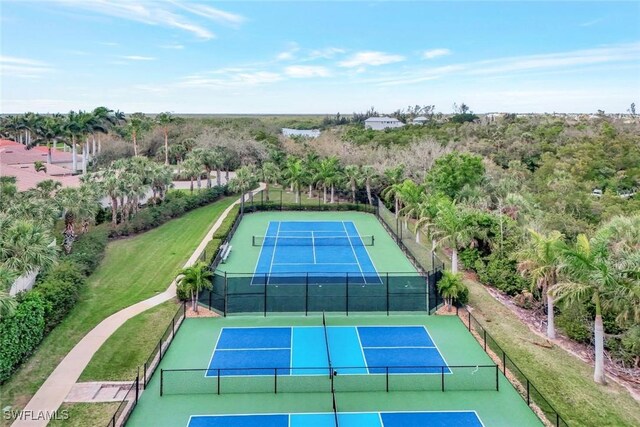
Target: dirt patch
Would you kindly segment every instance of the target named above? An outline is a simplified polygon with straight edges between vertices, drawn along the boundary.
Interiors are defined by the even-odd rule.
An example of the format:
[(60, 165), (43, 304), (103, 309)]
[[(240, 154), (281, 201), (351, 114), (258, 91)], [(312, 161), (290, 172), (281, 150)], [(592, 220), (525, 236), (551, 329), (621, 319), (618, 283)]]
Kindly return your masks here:
[(198, 307), (198, 312), (193, 311), (193, 310), (188, 304), (186, 312), (186, 317), (189, 318), (203, 318), (220, 317), (220, 314), (217, 313), (201, 306)]

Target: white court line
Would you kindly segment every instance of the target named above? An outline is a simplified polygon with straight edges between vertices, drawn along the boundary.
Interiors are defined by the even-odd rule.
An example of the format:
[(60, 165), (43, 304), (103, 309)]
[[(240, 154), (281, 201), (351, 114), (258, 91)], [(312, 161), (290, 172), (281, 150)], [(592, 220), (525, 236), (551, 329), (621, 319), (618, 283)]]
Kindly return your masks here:
[(269, 269), (269, 274), (266, 281), (265, 285), (268, 285), (271, 275), (274, 260), (276, 252), (278, 237), (280, 230), (281, 222), (278, 222), (278, 227), (276, 233), (271, 262)]
[[(328, 263), (316, 263), (314, 264), (321, 265), (357, 265), (357, 263), (336, 263), (330, 262)], [(273, 263), (273, 265), (311, 265), (311, 263), (305, 263)], [(291, 272), (291, 274), (295, 274), (297, 272)], [(336, 272), (334, 273), (338, 273), (340, 272)], [(322, 273), (324, 272), (319, 272)]]
[[(254, 269), (254, 274), (252, 278), (251, 285), (255, 284), (256, 275), (258, 274), (257, 271), (258, 265), (261, 259), (262, 253), (262, 252), (265, 246), (263, 241), (263, 243), (260, 249), (258, 259), (257, 257), (256, 263)], [(271, 223), (271, 221), (270, 221), (267, 226), (267, 230), (266, 231), (265, 236), (269, 234), (268, 233)]]
[(353, 246), (351, 242), (351, 238), (350, 237), (344, 221), (341, 221), (349, 242), (353, 253), (355, 258), (357, 262), (358, 267), (361, 273), (364, 282), (366, 285), (366, 279), (363, 272), (362, 268), (359, 262), (358, 257)]
[(367, 374), (371, 374), (370, 373), (367, 362), (366, 357), (364, 352), (364, 348), (362, 344), (357, 326), (353, 326), (354, 330), (355, 329), (358, 340), (359, 345), (361, 350), (361, 355), (362, 353), (363, 360)]
[[(373, 262), (373, 261), (367, 248), (364, 244), (364, 242), (363, 241), (363, 246), (367, 255), (369, 258), (369, 260), (375, 271), (374, 272), (375, 274), (378, 278), (379, 283), (375, 283), (378, 284), (383, 284), (383, 281), (379, 274), (377, 269)], [(361, 236), (361, 235), (355, 223), (356, 222), (351, 221), (351, 223), (359, 236)], [(366, 278), (365, 280), (365, 284), (367, 284)], [(372, 237), (373, 239), (373, 234)]]
[(437, 347), (433, 346), (367, 346), (366, 349), (437, 349)]
[(311, 231), (312, 245), (313, 260), (313, 264), (316, 264), (316, 257), (315, 242), (315, 238), (314, 233), (315, 232)]
[(251, 351), (256, 350), (256, 351), (277, 350), (288, 350), (291, 348), (287, 347), (269, 347), (267, 348), (220, 348), (215, 350), (218, 351)]

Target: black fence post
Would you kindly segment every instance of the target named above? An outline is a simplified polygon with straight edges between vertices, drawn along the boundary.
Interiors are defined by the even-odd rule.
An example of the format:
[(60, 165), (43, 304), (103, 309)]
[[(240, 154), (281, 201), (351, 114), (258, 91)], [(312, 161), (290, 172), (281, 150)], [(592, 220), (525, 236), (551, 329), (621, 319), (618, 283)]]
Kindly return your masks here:
[(161, 338), (158, 345), (159, 349), (159, 361), (161, 361), (163, 357), (162, 350), (162, 340)]
[(387, 316), (391, 315), (390, 314), (390, 304), (389, 285), (389, 274), (387, 271), (386, 276), (386, 306)]
[(172, 341), (175, 337), (175, 318), (176, 317), (172, 318)]
[(527, 403), (530, 407), (530, 384), (528, 379), (527, 378), (526, 387), (527, 399)]
[(496, 370), (495, 374), (496, 382), (496, 391), (499, 391), (499, 367), (496, 363)]
[(506, 377), (506, 354), (503, 349), (502, 352), (502, 357), (503, 369), (503, 373)]
[(486, 335), (487, 337), (486, 329), (483, 328), (483, 334), (484, 348), (485, 353), (486, 351), (487, 344)]
[(444, 392), (445, 390), (445, 379), (444, 374), (445, 376), (444, 370), (444, 366), (441, 366), (441, 391)]
[(386, 371), (386, 392), (389, 392), (389, 366), (385, 367)]
[(305, 316), (308, 316), (308, 312), (309, 294), (309, 274), (307, 271), (305, 278)]
[(223, 316), (226, 317), (228, 308), (228, 280), (227, 273), (225, 270), (224, 281), (224, 299), (223, 312)]
[(162, 398), (163, 394), (163, 374), (164, 370), (162, 369), (161, 368), (160, 385), (160, 395)]
[(274, 371), (274, 393), (277, 394), (277, 374), (278, 368), (275, 368)]
[(139, 373), (135, 381), (135, 403), (137, 404), (139, 396)]
[(266, 272), (265, 274), (264, 295), (264, 317), (268, 316), (267, 315), (267, 292), (268, 284), (267, 286), (268, 278)]
[(468, 312), (468, 330), (471, 331), (471, 314), (472, 313)]
[(218, 368), (217, 371), (217, 394), (220, 395), (221, 391), (221, 381), (220, 368)]

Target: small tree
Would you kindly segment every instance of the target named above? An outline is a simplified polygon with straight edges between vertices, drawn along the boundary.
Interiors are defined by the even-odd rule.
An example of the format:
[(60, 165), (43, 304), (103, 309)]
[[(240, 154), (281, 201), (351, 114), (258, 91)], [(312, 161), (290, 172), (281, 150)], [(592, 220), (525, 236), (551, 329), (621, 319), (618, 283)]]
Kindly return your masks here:
[(437, 287), (439, 292), (444, 299), (447, 306), (447, 311), (451, 311), (453, 302), (457, 300), (459, 296), (463, 293), (466, 287), (463, 282), (461, 274), (445, 271), (440, 281), (438, 282)]
[(198, 263), (190, 267), (185, 268), (181, 270), (177, 279), (177, 285), (183, 289), (187, 293), (191, 296), (193, 310), (197, 313), (198, 311), (198, 306), (197, 302), (199, 293), (206, 289), (212, 289), (212, 283), (211, 278), (213, 274), (204, 262), (198, 262)]

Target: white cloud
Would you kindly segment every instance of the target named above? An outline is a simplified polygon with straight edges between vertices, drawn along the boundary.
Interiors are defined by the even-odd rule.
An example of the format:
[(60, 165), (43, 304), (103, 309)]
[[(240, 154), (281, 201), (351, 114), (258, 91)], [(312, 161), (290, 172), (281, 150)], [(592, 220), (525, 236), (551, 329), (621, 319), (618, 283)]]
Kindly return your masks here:
[(284, 61), (293, 60), (295, 57), (295, 55), (300, 49), (297, 43), (293, 42), (289, 44), (289, 48), (277, 54), (275, 58), (279, 61)]
[(224, 11), (210, 6), (199, 4), (185, 4), (172, 1), (172, 3), (192, 13), (209, 19), (215, 22), (237, 26), (245, 22), (246, 18), (243, 16), (229, 12)]
[(327, 47), (327, 48), (312, 50), (309, 55), (309, 59), (320, 59), (318, 58), (327, 59), (331, 59), (337, 55), (342, 54), (346, 52), (344, 49), (332, 47)]
[[(176, 8), (174, 3), (164, 2), (158, 2), (148, 3), (137, 1), (109, 0), (56, 0), (61, 4), (70, 7), (87, 10), (93, 12), (119, 18), (143, 23), (149, 25), (161, 26), (169, 28), (178, 29), (188, 32), (201, 39), (207, 40), (215, 38), (215, 34), (207, 28), (191, 21), (188, 17), (176, 12)], [(198, 8), (198, 15), (205, 13)], [(186, 10), (193, 14), (195, 11)]]
[(181, 50), (184, 49), (184, 45), (176, 43), (168, 43), (170, 44), (161, 45), (158, 47), (165, 49)]
[(123, 56), (120, 56), (120, 58), (132, 61), (152, 61), (157, 59), (154, 57), (145, 56), (137, 55), (127, 55)]
[(243, 70), (239, 72), (235, 72), (227, 70), (218, 70), (208, 74), (215, 74), (220, 76), (213, 78), (202, 74), (198, 74), (187, 76), (175, 86), (182, 87), (192, 87), (201, 88), (205, 87), (215, 89), (224, 88), (243, 87), (251, 85), (259, 85), (278, 82), (284, 79), (280, 74), (266, 71), (249, 71)]
[(451, 54), (451, 50), (443, 48), (438, 48), (440, 49), (433, 49), (425, 51), (421, 54), (424, 59), (433, 59), (439, 57), (446, 56)]
[(391, 54), (375, 51), (363, 51), (355, 54), (350, 59), (339, 62), (339, 65), (343, 67), (351, 68), (367, 66), (377, 66), (404, 61), (405, 58), (401, 55)]
[(287, 76), (295, 78), (302, 78), (323, 77), (327, 77), (331, 75), (330, 71), (326, 67), (318, 66), (307, 66), (298, 65), (294, 66), (290, 66), (285, 68), (284, 72)]
[(38, 78), (45, 74), (52, 72), (54, 70), (49, 65), (41, 61), (30, 59), (10, 56), (0, 55), (0, 75), (4, 77), (31, 78)]

